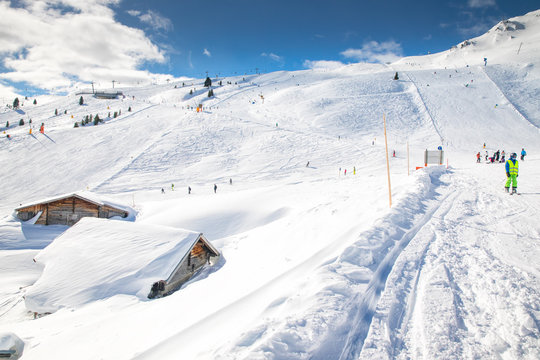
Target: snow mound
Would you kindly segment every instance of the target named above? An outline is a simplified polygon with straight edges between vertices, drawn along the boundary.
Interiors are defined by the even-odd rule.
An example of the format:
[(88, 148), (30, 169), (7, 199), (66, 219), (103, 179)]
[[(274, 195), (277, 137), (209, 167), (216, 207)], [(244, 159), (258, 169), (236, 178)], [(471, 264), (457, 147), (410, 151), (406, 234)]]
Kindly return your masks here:
[(53, 312), (63, 307), (74, 308), (96, 300), (107, 298), (119, 294), (133, 295), (145, 300), (153, 283), (168, 277), (182, 258), (198, 238), (199, 233), (181, 229), (160, 226), (94, 218), (84, 218), (56, 239), (36, 256), (35, 261), (45, 265), (43, 273), (39, 280), (28, 289), (25, 300), (29, 310), (41, 313)]

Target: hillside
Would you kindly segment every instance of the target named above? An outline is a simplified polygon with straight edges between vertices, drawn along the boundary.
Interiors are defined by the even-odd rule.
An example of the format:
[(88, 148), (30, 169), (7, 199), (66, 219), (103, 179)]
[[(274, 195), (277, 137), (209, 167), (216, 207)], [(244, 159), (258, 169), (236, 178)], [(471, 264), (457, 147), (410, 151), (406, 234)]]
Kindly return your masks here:
[[(311, 70), (213, 79), (214, 98), (208, 98), (203, 79), (120, 89), (126, 97), (104, 101), (84, 94), (85, 105), (79, 106), (79, 95), (25, 101), (20, 110), (0, 113), (0, 125), (11, 124), (0, 141), (3, 190), (0, 194), (0, 333), (13, 332), (25, 342), (23, 359), (264, 359), (479, 358), (534, 359), (540, 358), (540, 226), (537, 220), (540, 215), (540, 110), (539, 102), (540, 58), (540, 10), (512, 20), (504, 32), (495, 27), (466, 46), (423, 57), (405, 58), (391, 65), (353, 64), (334, 70)], [(25, 306), (24, 295), (40, 277), (43, 267), (31, 260), (67, 228), (20, 223), (13, 211), (22, 203), (83, 190), (109, 197), (137, 209), (136, 222), (146, 226), (164, 225), (203, 233), (223, 255), (218, 267), (195, 278), (170, 296), (149, 301), (108, 287), (106, 293), (88, 295), (86, 303), (35, 319)], [(520, 152), (524, 147), (529, 155), (520, 164), (519, 197), (504, 193), (504, 163), (476, 163), (476, 152)], [(440, 146), (445, 150), (445, 164), (423, 167), (423, 151)], [(389, 209), (383, 122), (386, 118), (390, 159), (392, 204)], [(98, 113), (104, 123), (74, 128), (74, 122)], [(54, 280), (42, 280), (39, 285), (54, 290)], [(120, 110), (121, 116), (108, 118), (108, 113)], [(116, 262), (130, 261), (119, 252)], [(42, 122), (46, 133), (37, 131)], [(203, 103), (202, 113), (194, 108)], [(29, 118), (34, 129), (29, 135)]]

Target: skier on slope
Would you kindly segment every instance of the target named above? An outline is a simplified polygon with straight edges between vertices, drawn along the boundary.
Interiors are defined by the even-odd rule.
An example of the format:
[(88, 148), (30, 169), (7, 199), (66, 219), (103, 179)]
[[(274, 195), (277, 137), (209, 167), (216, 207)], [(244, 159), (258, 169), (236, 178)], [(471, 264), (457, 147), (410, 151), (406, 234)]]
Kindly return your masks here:
[(525, 148), (522, 148), (521, 155), (521, 160), (523, 161), (525, 156), (526, 156), (527, 153), (526, 152), (524, 149)]
[(481, 155), (479, 151), (476, 156), (477, 158), (477, 163), (480, 163), (481, 161)]
[(506, 171), (507, 179), (505, 186), (505, 192), (509, 192), (510, 185), (512, 182), (512, 194), (517, 193), (517, 183), (518, 171), (519, 165), (517, 159), (517, 154), (512, 152), (509, 159), (506, 163), (505, 167)]

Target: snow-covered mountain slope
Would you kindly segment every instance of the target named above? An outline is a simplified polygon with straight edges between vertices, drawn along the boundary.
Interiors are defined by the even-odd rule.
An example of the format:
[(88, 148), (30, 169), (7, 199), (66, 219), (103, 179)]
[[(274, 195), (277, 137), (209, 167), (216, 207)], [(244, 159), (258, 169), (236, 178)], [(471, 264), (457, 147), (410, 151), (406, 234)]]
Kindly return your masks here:
[[(467, 46), (424, 57), (407, 58), (389, 66), (357, 64), (334, 70), (283, 72), (212, 80), (215, 97), (209, 98), (201, 80), (122, 89), (125, 98), (102, 101), (83, 94), (85, 105), (79, 106), (79, 95), (25, 102), (21, 110), (0, 113), (1, 130), (7, 133), (0, 140), (3, 190), (0, 194), (0, 332), (13, 332), (25, 342), (24, 359), (133, 359), (219, 359), (494, 358), (539, 358), (540, 329), (540, 224), (540, 199), (537, 188), (540, 178), (540, 108), (536, 105), (540, 72), (539, 12), (533, 12), (504, 25), (523, 24), (511, 32), (493, 29)], [(21, 301), (44, 270), (31, 259), (67, 227), (31, 225), (17, 221), (12, 211), (20, 204), (84, 189), (137, 208), (136, 223), (149, 228), (154, 224), (202, 232), (222, 253), (223, 260), (218, 270), (202, 273), (170, 296), (146, 302), (135, 296), (118, 295), (77, 305), (34, 320)], [(521, 197), (504, 193), (505, 172), (503, 163), (476, 163), (476, 152), (519, 152), (523, 147), (529, 154), (520, 164), (519, 188)], [(424, 149), (434, 150), (440, 145), (445, 151), (445, 164), (421, 169)], [(382, 117), (386, 118), (390, 160), (392, 205), (390, 209)], [(102, 124), (74, 128), (74, 123), (91, 114), (106, 119)], [(54, 279), (41, 279), (39, 285), (54, 289)], [(40, 124), (45, 123), (45, 134), (37, 132)], [(91, 241), (91, 236), (80, 235), (80, 241)], [(518, 55), (515, 43), (524, 43)], [(29, 135), (29, 118), (35, 128)]]

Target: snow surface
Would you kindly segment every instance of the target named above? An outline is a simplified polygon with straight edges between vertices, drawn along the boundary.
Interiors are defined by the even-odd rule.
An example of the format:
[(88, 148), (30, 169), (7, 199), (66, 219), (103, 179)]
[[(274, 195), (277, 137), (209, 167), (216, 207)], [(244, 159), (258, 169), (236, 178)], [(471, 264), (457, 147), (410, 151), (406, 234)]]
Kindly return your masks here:
[(176, 267), (199, 238), (199, 233), (170, 227), (93, 218), (84, 218), (56, 239), (35, 257), (35, 261), (44, 265), (43, 273), (37, 282), (26, 290), (25, 299), (26, 308), (39, 313), (55, 312), (62, 307), (76, 308), (88, 303), (120, 294), (133, 295), (145, 301), (154, 282), (168, 279)]
[[(9, 120), (11, 139), (0, 139), (3, 191), (0, 195), (0, 333), (12, 332), (25, 342), (23, 359), (392, 359), (474, 359), (479, 358), (540, 359), (540, 154), (540, 10), (510, 20), (521, 25), (495, 27), (486, 34), (440, 54), (403, 59), (392, 65), (355, 64), (336, 69), (283, 72), (213, 80), (215, 97), (209, 98), (200, 81), (124, 89), (125, 99), (101, 100), (85, 97), (85, 106), (78, 106), (79, 95), (62, 97), (0, 114), (0, 125)], [(35, 256), (68, 228), (21, 223), (13, 217), (13, 209), (30, 200), (86, 189), (137, 209), (136, 225), (159, 225), (202, 232), (223, 254), (219, 270), (204, 272), (169, 297), (149, 301), (123, 293), (62, 308), (53, 314), (35, 320), (22, 300), (46, 272)], [(520, 164), (519, 197), (504, 193), (504, 164), (476, 163), (476, 152), (519, 152), (523, 147), (529, 154)], [(386, 117), (389, 150), (396, 150), (396, 157), (390, 157), (392, 204), (389, 208), (382, 114)], [(425, 149), (435, 150), (441, 144), (445, 151), (445, 165), (421, 168)], [(98, 113), (106, 122), (97, 126), (73, 127), (84, 115)], [(21, 117), (45, 124), (45, 135), (16, 125)], [(107, 113), (122, 109), (120, 117), (107, 119)], [(201, 114), (191, 108), (201, 103), (206, 107)], [(113, 263), (122, 259), (120, 254), (110, 254)], [(89, 284), (98, 275), (88, 271)], [(397, 70), (400, 80), (391, 80)]]

